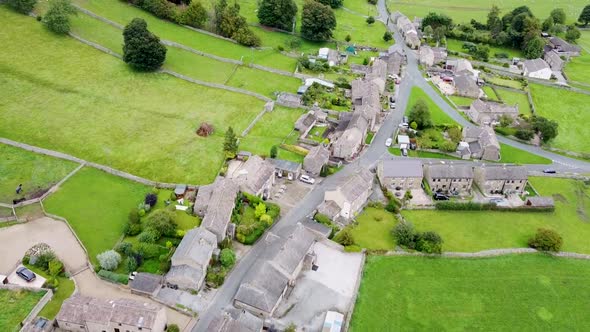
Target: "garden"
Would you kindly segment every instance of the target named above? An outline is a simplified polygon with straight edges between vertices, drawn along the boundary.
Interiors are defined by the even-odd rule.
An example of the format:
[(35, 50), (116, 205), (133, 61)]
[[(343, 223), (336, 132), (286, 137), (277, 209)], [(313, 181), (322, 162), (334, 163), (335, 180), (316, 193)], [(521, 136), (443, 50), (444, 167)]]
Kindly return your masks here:
[[(7, 145), (0, 144), (0, 154), (2, 157), (0, 160), (0, 202), (10, 204), (13, 200), (37, 198), (41, 196), (52, 186), (61, 180), (72, 171), (76, 168), (77, 164), (67, 161), (39, 154)], [(14, 190), (22, 183), (22, 193), (16, 194)]]
[(368, 256), (351, 323), (351, 331), (358, 332), (366, 331), (467, 330), (479, 330), (502, 331), (583, 330), (590, 322), (584, 303), (590, 295), (590, 286), (585, 280), (590, 271), (590, 262), (584, 260), (557, 258), (540, 254), (471, 259), (379, 256)]
[(248, 245), (254, 244), (256, 241), (264, 232), (268, 228), (274, 223), (280, 215), (280, 207), (276, 204), (263, 201), (259, 197), (244, 193), (240, 193), (236, 200), (236, 205), (232, 214), (232, 221), (236, 226), (236, 240), (241, 243)]
[(45, 294), (44, 291), (35, 292), (22, 289), (16, 290), (0, 289), (0, 303), (2, 303), (2, 309), (0, 313), (0, 325), (10, 331), (20, 331), (20, 324)]

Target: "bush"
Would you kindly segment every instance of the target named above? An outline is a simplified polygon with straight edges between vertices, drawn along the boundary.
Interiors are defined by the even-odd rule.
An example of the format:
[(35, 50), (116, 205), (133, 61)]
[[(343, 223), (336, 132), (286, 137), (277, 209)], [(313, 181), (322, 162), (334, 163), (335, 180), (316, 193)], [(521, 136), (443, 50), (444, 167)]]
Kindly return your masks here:
[(260, 221), (265, 224), (266, 224), (267, 227), (271, 226), (273, 222), (273, 218), (269, 215), (268, 214), (264, 214), (260, 217)]
[(172, 212), (165, 209), (160, 209), (155, 211), (146, 218), (146, 228), (152, 228), (158, 232), (162, 236), (175, 236), (177, 227), (176, 220), (176, 215)]
[(145, 243), (139, 243), (137, 246), (137, 252), (142, 258), (147, 259), (158, 257), (160, 254), (160, 246), (156, 245), (157, 244)]
[(431, 231), (426, 231), (428, 232), (420, 233), (416, 234), (416, 250), (427, 253), (434, 254), (440, 254), (442, 251), (442, 239), (438, 233)]
[(128, 276), (123, 274), (119, 274), (109, 271), (103, 269), (98, 272), (98, 275), (103, 278), (111, 281), (116, 283), (127, 284), (128, 280)]
[(416, 232), (412, 223), (408, 222), (400, 222), (392, 229), (392, 234), (398, 245), (406, 247), (412, 249), (414, 249), (416, 245), (415, 240), (416, 242)]
[(175, 234), (175, 237), (178, 238), (183, 238), (185, 236), (186, 232), (187, 231), (181, 230), (177, 230)]
[(125, 224), (124, 229), (123, 231), (125, 235), (130, 236), (134, 236), (140, 233), (141, 231), (141, 224), (137, 223), (133, 223), (127, 222), (129, 223)]
[(129, 212), (128, 217), (128, 222), (131, 223), (140, 223), (140, 221), (139, 210), (136, 208), (134, 208)]
[(329, 226), (331, 226), (332, 222), (330, 218), (329, 217), (325, 215), (320, 213), (316, 213), (314, 217), (315, 220), (320, 223)]
[(207, 284), (211, 287), (216, 288), (222, 285), (224, 281), (227, 274), (227, 270), (222, 266), (218, 266), (210, 268), (209, 268), (207, 272), (206, 279)]
[(62, 262), (57, 259), (54, 259), (50, 261), (48, 265), (48, 271), (51, 276), (56, 277), (61, 274), (64, 270), (64, 267)]
[(69, 19), (69, 15), (76, 14), (76, 10), (71, 4), (70, 0), (51, 0), (49, 8), (45, 14), (42, 21), (46, 25), (48, 29), (56, 33), (61, 34), (67, 34), (70, 30), (71, 27)]
[(121, 255), (115, 251), (113, 250), (109, 250), (97, 255), (97, 260), (98, 260), (101, 267), (105, 270), (111, 271), (116, 269), (121, 261)]
[(151, 193), (147, 193), (149, 194), (146, 194), (144, 202), (145, 204), (150, 206), (151, 207), (155, 206), (157, 202), (158, 198), (157, 194)]
[(561, 249), (563, 242), (562, 238), (556, 231), (549, 229), (539, 228), (536, 233), (533, 237), (529, 239), (528, 243), (529, 247), (539, 250), (544, 251), (550, 251), (557, 252)]
[(169, 326), (168, 324), (167, 332), (180, 332), (180, 330), (178, 326), (179, 325), (174, 324), (170, 324)]
[(129, 242), (120, 242), (115, 246), (114, 250), (120, 253), (121, 254), (128, 256), (132, 254), (133, 250), (133, 247), (131, 243)]
[(129, 273), (134, 272), (137, 268), (137, 262), (135, 258), (133, 257), (127, 257), (125, 263), (126, 268)]
[(45, 252), (37, 257), (33, 265), (40, 268), (45, 271), (48, 271), (50, 262), (56, 259), (56, 257), (54, 253), (50, 251), (46, 252)]
[(534, 137), (534, 133), (533, 130), (527, 129), (518, 129), (515, 134), (516, 137), (520, 139), (525, 140), (527, 141), (532, 139)]
[(154, 243), (160, 238), (160, 234), (155, 230), (151, 228), (148, 228), (141, 233), (137, 236), (137, 240), (142, 243)]
[(267, 208), (267, 210), (266, 214), (268, 214), (274, 221), (280, 214), (280, 206), (276, 204), (270, 203), (265, 203)]
[(29, 14), (34, 8), (37, 2), (37, 0), (6, 0), (6, 4), (12, 8), (14, 10), (22, 14)]
[(260, 219), (261, 216), (265, 214), (266, 214), (266, 205), (263, 203), (258, 203), (255, 208), (255, 217), (256, 219)]
[(355, 244), (353, 235), (352, 234), (351, 230), (348, 226), (341, 231), (334, 237), (334, 241), (346, 247), (350, 246)]
[(235, 253), (232, 249), (226, 248), (227, 249), (222, 249), (220, 255), (220, 261), (223, 266), (227, 268), (231, 268), (235, 263), (236, 261), (236, 257)]

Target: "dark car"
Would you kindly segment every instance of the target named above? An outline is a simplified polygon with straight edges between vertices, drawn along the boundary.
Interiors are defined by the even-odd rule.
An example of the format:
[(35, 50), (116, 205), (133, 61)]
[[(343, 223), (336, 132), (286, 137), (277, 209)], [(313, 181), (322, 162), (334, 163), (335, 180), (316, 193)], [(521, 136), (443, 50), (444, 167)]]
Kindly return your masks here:
[(36, 278), (36, 277), (35, 273), (24, 267), (21, 267), (17, 269), (16, 274), (23, 279), (28, 282), (34, 281)]
[(433, 194), (434, 201), (435, 200), (449, 200), (449, 197), (443, 194), (439, 193), (437, 193)]
[(557, 170), (551, 169), (547, 169), (543, 170), (543, 173), (552, 174), (558, 173), (555, 171)]

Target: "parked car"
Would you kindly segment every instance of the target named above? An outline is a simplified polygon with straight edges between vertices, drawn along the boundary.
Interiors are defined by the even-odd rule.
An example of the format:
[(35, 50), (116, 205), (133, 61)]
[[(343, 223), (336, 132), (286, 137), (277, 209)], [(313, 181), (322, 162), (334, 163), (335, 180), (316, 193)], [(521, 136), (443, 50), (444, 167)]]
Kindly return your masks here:
[(403, 121), (404, 123), (408, 123), (409, 121), (409, 120), (407, 116), (403, 116)]
[(493, 204), (497, 204), (495, 205), (502, 203), (504, 200), (501, 198), (491, 198), (489, 202)]
[(391, 146), (393, 141), (392, 138), (387, 138), (386, 142), (385, 143), (386, 146), (389, 147)]
[(315, 179), (310, 177), (306, 175), (301, 175), (299, 179), (301, 180), (299, 181), (309, 184), (313, 184), (315, 183)]
[(408, 152), (406, 148), (402, 148), (404, 149), (401, 149), (402, 156), (406, 157), (408, 156)]
[(439, 193), (434, 193), (433, 195), (433, 199), (436, 200), (449, 200), (449, 197), (443, 194)]
[(409, 125), (407, 123), (403, 122), (404, 123), (400, 123), (399, 126), (401, 128), (409, 128)]
[(557, 170), (551, 169), (547, 169), (543, 170), (543, 173), (552, 174), (558, 173), (555, 171)]
[(394, 96), (390, 96), (389, 99), (390, 103), (395, 103), (395, 101)]
[(391, 103), (390, 104), (390, 109), (395, 109), (396, 108), (396, 104), (397, 103), (393, 102)]
[(24, 280), (28, 282), (31, 282), (35, 280), (36, 279), (36, 275), (30, 270), (24, 267), (21, 267), (17, 269), (16, 274)]

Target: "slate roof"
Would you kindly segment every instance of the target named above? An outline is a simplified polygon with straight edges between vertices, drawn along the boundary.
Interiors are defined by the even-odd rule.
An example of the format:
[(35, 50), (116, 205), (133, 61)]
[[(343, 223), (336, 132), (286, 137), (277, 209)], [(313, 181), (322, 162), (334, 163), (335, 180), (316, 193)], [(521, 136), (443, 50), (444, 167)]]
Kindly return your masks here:
[(515, 119), (519, 113), (518, 109), (518, 105), (509, 105), (493, 102), (476, 99), (471, 105), (467, 113), (470, 119), (475, 122), (481, 124), (485, 122), (490, 122), (497, 119), (505, 114), (510, 116)]
[(468, 75), (459, 75), (454, 78), (454, 84), (458, 95), (468, 97), (474, 98), (478, 98), (480, 94), (480, 89), (473, 77)]
[(239, 190), (238, 191), (238, 186), (233, 180), (225, 178), (218, 178), (214, 184), (204, 218), (203, 218), (201, 226), (208, 230), (217, 236), (218, 240), (225, 237), (225, 231), (235, 205), (235, 199)]
[(473, 179), (473, 169), (470, 165), (454, 164), (437, 164), (435, 165), (427, 165), (428, 169), (429, 178), (457, 179)]
[(468, 60), (464, 59), (448, 59), (446, 62), (446, 67), (452, 67), (452, 71), (456, 73), (458, 73), (466, 70), (472, 73), (473, 75), (473, 69), (472, 65)]
[(181, 195), (185, 193), (187, 189), (187, 185), (185, 184), (178, 184), (175, 186), (174, 193), (177, 195)]
[(213, 192), (215, 188), (215, 184), (211, 184), (207, 185), (199, 186), (195, 201), (193, 209), (194, 213), (200, 216), (200, 217), (204, 217), (206, 211), (210, 201)]
[(526, 206), (527, 205), (534, 207), (554, 207), (555, 205), (554, 199), (552, 197), (538, 196), (534, 196), (532, 197), (528, 197), (526, 202)]
[(274, 173), (274, 168), (268, 161), (263, 159), (259, 156), (253, 155), (238, 169), (232, 174), (232, 177), (239, 186), (241, 191), (252, 194), (258, 193), (263, 187), (268, 180), (268, 179), (272, 177)]
[(187, 232), (173, 254), (172, 258), (172, 262), (179, 260), (189, 260), (194, 267), (202, 266), (206, 267), (209, 263), (209, 260), (214, 249), (217, 248), (217, 240), (215, 234), (202, 227), (198, 227), (192, 229)]
[(499, 150), (500, 146), (494, 131), (491, 126), (483, 126), (479, 127), (471, 126), (466, 126), (463, 131), (463, 140), (469, 143), (474, 142), (478, 142), (482, 147), (486, 147), (491, 145), (497, 147)]
[(129, 283), (131, 290), (147, 294), (153, 294), (155, 290), (159, 289), (162, 283), (163, 277), (159, 275), (149, 273), (139, 272), (134, 276), (134, 280), (131, 280)]
[(245, 280), (240, 286), (235, 296), (235, 300), (249, 305), (265, 312), (270, 313), (278, 302), (289, 281), (289, 279), (268, 261), (263, 263), (259, 269), (253, 269), (246, 275)]
[(179, 286), (180, 288), (197, 290), (201, 287), (201, 282), (206, 274), (206, 268), (198, 267), (197, 268), (187, 265), (179, 265), (175, 266), (172, 266), (165, 276), (166, 282)]
[(275, 168), (281, 170), (289, 172), (295, 173), (299, 172), (301, 168), (301, 164), (296, 162), (289, 161), (280, 159), (276, 159), (270, 158), (272, 159), (267, 159), (270, 163), (274, 165)]
[(335, 217), (340, 213), (341, 209), (335, 201), (331, 200), (327, 201), (325, 201), (318, 206), (318, 213), (325, 215), (331, 218)]
[(578, 46), (573, 45), (558, 37), (551, 37), (549, 41), (552, 45), (560, 51), (564, 52), (579, 53), (582, 49)]
[(380, 161), (378, 167), (383, 170), (381, 174), (385, 177), (398, 178), (404, 178), (408, 177), (423, 178), (423, 171), (422, 162), (417, 159), (409, 159), (407, 160), (388, 160)]
[(484, 180), (527, 180), (529, 175), (525, 166), (507, 165), (486, 165), (480, 168), (481, 173), (482, 172)]
[(542, 70), (547, 69), (551, 69), (545, 60), (538, 58), (536, 59), (525, 60), (523, 64), (525, 71), (529, 73), (533, 73)]
[(231, 308), (226, 312), (224, 312), (214, 318), (210, 323), (207, 329), (208, 332), (260, 332), (263, 327), (263, 320), (255, 316), (244, 310), (240, 310)]
[(286, 240), (277, 242), (273, 244), (273, 248), (269, 251), (272, 253), (271, 264), (288, 276), (292, 276), (296, 269), (307, 253), (315, 241), (315, 237), (303, 224), (298, 223), (293, 231)]
[(349, 177), (344, 184), (340, 185), (338, 189), (348, 201), (353, 201), (360, 197), (366, 190), (371, 188), (373, 183), (373, 174), (367, 169), (362, 168), (354, 174)]
[(121, 324), (152, 329), (156, 320), (157, 315), (164, 307), (148, 302), (142, 302), (129, 299), (106, 300), (78, 295), (74, 295), (63, 302), (60, 310), (56, 318), (59, 321), (66, 322), (78, 325), (84, 325), (88, 322), (94, 322), (102, 325), (115, 324)]
[(314, 174), (319, 174), (321, 170), (322, 166), (324, 166), (328, 162), (330, 154), (329, 150), (325, 147), (320, 144), (320, 145), (314, 147), (310, 149), (309, 153), (305, 157), (303, 163), (303, 168), (307, 171)]
[(544, 60), (548, 63), (553, 70), (560, 70), (563, 66), (564, 62), (559, 55), (555, 52), (551, 50), (552, 51), (546, 52), (545, 52), (544, 56)]
[(305, 132), (310, 126), (312, 126), (315, 121), (316, 120), (313, 112), (308, 112), (303, 114), (302, 114), (295, 123), (294, 128), (295, 126), (295, 129), (301, 132)]

